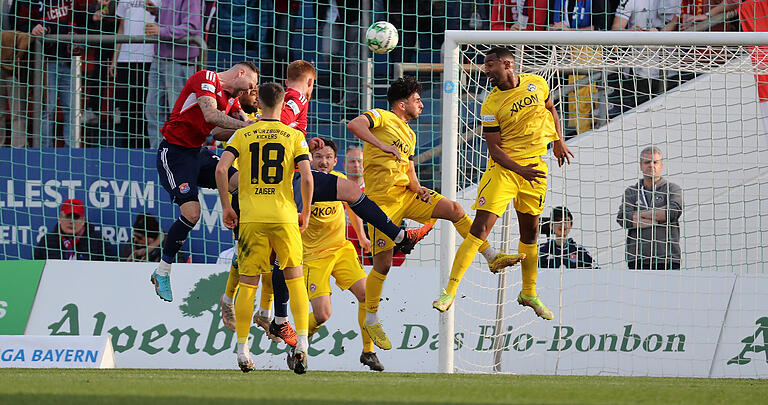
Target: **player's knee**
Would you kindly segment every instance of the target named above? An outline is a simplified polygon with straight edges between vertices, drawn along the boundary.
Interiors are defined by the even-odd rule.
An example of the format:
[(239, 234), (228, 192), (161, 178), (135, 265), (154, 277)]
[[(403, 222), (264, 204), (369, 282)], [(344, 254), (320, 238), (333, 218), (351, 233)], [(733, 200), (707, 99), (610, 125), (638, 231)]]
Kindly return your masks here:
[(459, 203), (454, 201), (451, 201), (451, 203), (449, 207), (450, 211), (451, 218), (455, 218), (454, 222), (459, 220), (464, 217), (465, 213), (464, 213), (463, 209)]
[(332, 312), (331, 308), (323, 308), (313, 312), (315, 320), (318, 324), (322, 324), (326, 322), (330, 317)]
[(192, 224), (196, 224), (200, 220), (201, 214), (202, 213), (198, 210), (196, 211), (192, 210), (187, 211), (189, 212), (182, 213), (183, 218), (187, 221)]

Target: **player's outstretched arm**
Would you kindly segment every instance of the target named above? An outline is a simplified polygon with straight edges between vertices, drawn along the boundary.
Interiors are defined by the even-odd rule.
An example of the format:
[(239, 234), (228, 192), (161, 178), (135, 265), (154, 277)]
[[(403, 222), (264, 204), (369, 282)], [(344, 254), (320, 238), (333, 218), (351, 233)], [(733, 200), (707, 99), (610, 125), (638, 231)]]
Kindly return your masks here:
[(218, 110), (216, 101), (213, 97), (207, 96), (202, 96), (198, 98), (198, 105), (199, 105), (207, 123), (226, 129), (239, 129), (249, 125), (252, 121), (243, 121), (230, 117), (222, 111)]
[(545, 106), (550, 112), (553, 118), (556, 131), (559, 139), (553, 142), (553, 152), (558, 161), (558, 165), (561, 166), (567, 161), (568, 165), (571, 163), (570, 158), (575, 156), (570, 150), (564, 140), (558, 112), (551, 97), (549, 97), (546, 102)]
[(393, 155), (397, 161), (401, 161), (400, 151), (393, 145), (387, 145), (377, 138), (370, 130), (371, 128), (369, 119), (365, 115), (361, 115), (348, 122), (347, 129), (360, 139), (380, 149), (385, 152)]
[(222, 219), (225, 226), (229, 229), (234, 229), (238, 220), (237, 215), (231, 205), (229, 197), (229, 183), (228, 175), (229, 169), (232, 165), (235, 159), (235, 156), (232, 152), (224, 151), (215, 170), (215, 176), (217, 188), (219, 192), (223, 214)]
[(310, 165), (309, 160), (302, 160), (297, 163), (301, 177), (302, 209), (299, 218), (300, 231), (304, 231), (308, 227), (314, 186), (313, 178)]

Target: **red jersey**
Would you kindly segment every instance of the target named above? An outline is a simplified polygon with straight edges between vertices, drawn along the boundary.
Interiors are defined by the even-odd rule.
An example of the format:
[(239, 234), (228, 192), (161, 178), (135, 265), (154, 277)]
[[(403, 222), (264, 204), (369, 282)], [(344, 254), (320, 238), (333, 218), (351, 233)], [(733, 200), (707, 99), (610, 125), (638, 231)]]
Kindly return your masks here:
[(299, 130), (306, 136), (307, 129), (309, 100), (304, 95), (292, 88), (287, 88), (285, 94), (285, 106), (282, 111), (281, 116), (281, 122), (286, 125)]
[[(743, 31), (748, 32), (764, 32), (768, 31), (768, 0), (740, 1), (739, 14)], [(752, 61), (755, 66), (756, 70), (768, 70), (768, 47), (757, 47), (752, 54)], [(760, 102), (768, 102), (768, 75), (764, 74), (756, 74), (757, 89)]]
[(166, 141), (172, 144), (189, 148), (198, 148), (202, 146), (210, 133), (216, 126), (207, 122), (197, 101), (200, 96), (210, 96), (216, 100), (218, 110), (228, 114), (241, 110), (240, 104), (237, 98), (233, 98), (223, 90), (218, 76), (215, 71), (203, 70), (194, 74), (188, 79), (175, 104), (169, 118), (165, 123), (161, 131)]

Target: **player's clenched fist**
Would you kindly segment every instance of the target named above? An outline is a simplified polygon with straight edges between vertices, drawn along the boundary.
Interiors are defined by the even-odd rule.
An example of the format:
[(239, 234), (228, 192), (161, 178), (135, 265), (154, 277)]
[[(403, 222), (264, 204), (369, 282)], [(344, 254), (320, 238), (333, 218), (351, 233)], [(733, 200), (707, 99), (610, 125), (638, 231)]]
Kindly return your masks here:
[(228, 229), (232, 230), (237, 226), (238, 220), (237, 215), (234, 210), (231, 206), (223, 209), (222, 219), (224, 224)]

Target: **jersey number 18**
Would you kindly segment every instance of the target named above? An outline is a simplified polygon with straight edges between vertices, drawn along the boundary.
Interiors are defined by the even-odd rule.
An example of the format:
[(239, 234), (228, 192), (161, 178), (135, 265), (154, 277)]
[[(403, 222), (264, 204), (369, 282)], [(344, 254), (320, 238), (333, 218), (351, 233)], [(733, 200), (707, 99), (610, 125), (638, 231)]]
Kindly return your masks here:
[(251, 153), (251, 184), (259, 184), (259, 174), (264, 184), (279, 184), (283, 179), (283, 162), (285, 155), (285, 146), (279, 143), (266, 143), (261, 150), (261, 155), (259, 152), (261, 145), (258, 143), (251, 143), (249, 148)]

